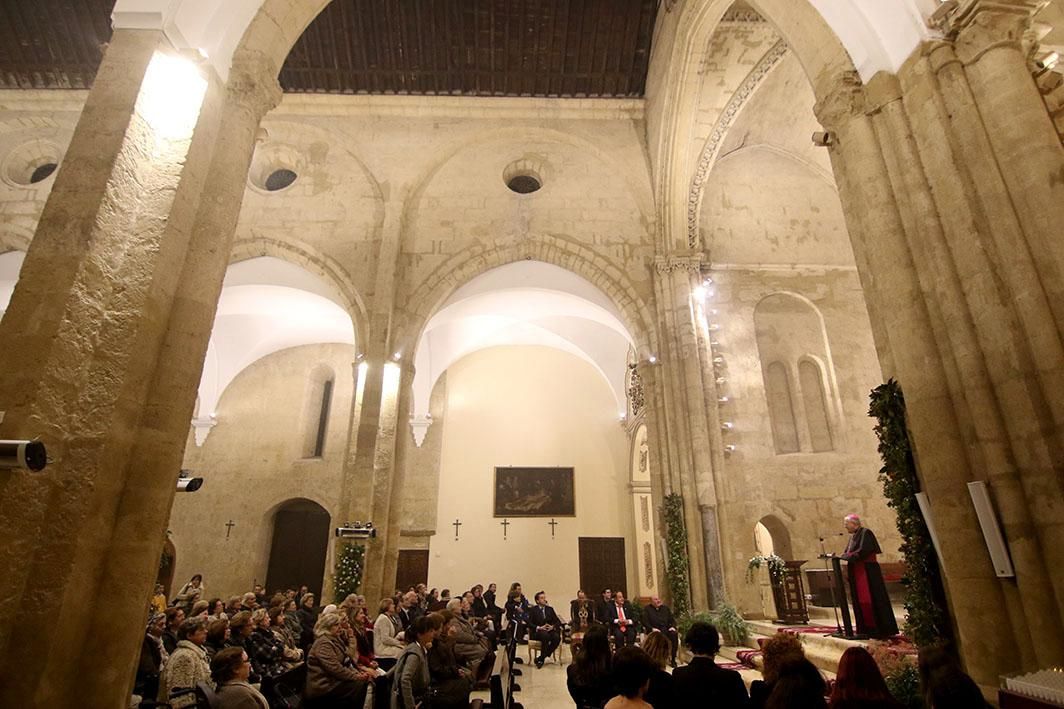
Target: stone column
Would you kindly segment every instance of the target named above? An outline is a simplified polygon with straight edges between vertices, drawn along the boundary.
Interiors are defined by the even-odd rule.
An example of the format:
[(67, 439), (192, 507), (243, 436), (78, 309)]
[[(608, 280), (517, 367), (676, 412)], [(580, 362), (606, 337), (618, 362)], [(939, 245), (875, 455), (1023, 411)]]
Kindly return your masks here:
[(383, 555), (379, 591), (379, 599), (389, 594), (394, 589), (397, 573), (398, 555), (401, 538), (402, 509), (404, 498), (404, 482), (407, 469), (406, 457), (413, 440), (409, 422), (412, 406), (415, 369), (411, 363), (404, 363), (398, 385), (398, 391), (395, 409), (394, 423), (390, 430), (390, 449), (384, 453), (387, 457), (389, 453), (388, 468), (381, 473), (382, 483), (387, 485), (388, 504), (384, 519), (387, 525), (384, 543), (382, 547)]
[[(54, 462), (42, 474), (0, 473), (0, 529), (5, 540), (0, 561), (7, 588), (0, 600), (0, 662), (22, 668), (0, 684), (0, 704), (7, 706), (120, 706), (128, 697), (141, 640), (145, 601), (150, 595), (189, 424), (258, 121), (274, 93), (233, 89), (227, 93), (214, 76), (195, 78), (158, 31), (116, 30), (48, 201), (0, 334), (6, 345), (0, 353), (0, 366), (8, 375), (0, 384), (0, 409), (6, 409), (0, 438), (23, 438), (40, 434)], [(109, 599), (107, 613), (86, 613), (86, 599)]]
[[(822, 98), (817, 110), (822, 123), (837, 135), (831, 155), (885, 375), (897, 377), (905, 391), (910, 429), (923, 489), (929, 494), (957, 639), (970, 671), (983, 685), (995, 685), (998, 673), (1060, 662), (1060, 616), (1045, 566), (1055, 566), (1059, 547), (1047, 544), (1060, 515), (1050, 513), (1042, 530), (1036, 521), (1038, 504), (1058, 508), (1059, 484), (1053, 483), (1054, 415), (1046, 400), (1055, 388), (1053, 373), (1061, 367), (1058, 330), (1049, 317), (1025, 250), (1002, 244), (1016, 234), (1016, 215), (1001, 192), (978, 114), (965, 104), (956, 76), (939, 81), (935, 73), (953, 74), (960, 69), (941, 45), (928, 45), (903, 68), (899, 78), (877, 75), (865, 90), (844, 77), (834, 95)], [(965, 485), (970, 480), (990, 481), (1016, 567), (1017, 580), (999, 580), (994, 574)], [(1012, 632), (986, 634), (987, 623), (1005, 621)], [(1038, 332), (1024, 330), (1027, 323), (1040, 323)], [(1034, 642), (1033, 628), (1047, 629)]]
[(715, 607), (724, 597), (723, 567), (720, 548), (717, 514), (716, 470), (714, 446), (720, 455), (719, 422), (716, 405), (717, 396), (704, 316), (692, 302), (692, 292), (702, 281), (700, 256), (658, 259), (655, 285), (663, 345), (661, 382), (665, 400), (665, 426), (670, 443), (676, 442), (675, 455), (670, 457), (672, 490), (682, 493), (688, 535), (693, 605), (697, 608)]
[[(669, 444), (664, 433), (660, 386), (657, 380), (658, 367), (647, 360), (642, 360), (637, 364), (636, 371), (639, 376), (644, 395), (644, 421), (647, 426), (647, 439), (649, 455), (651, 498), (654, 503), (652, 512), (656, 534), (652, 543), (660, 545), (661, 541), (666, 539), (666, 528), (663, 515), (663, 504), (665, 496), (673, 492), (669, 479), (665, 472), (670, 461)], [(664, 554), (658, 554), (655, 572), (658, 580), (658, 591), (667, 604), (675, 605), (667, 579), (667, 560)]]

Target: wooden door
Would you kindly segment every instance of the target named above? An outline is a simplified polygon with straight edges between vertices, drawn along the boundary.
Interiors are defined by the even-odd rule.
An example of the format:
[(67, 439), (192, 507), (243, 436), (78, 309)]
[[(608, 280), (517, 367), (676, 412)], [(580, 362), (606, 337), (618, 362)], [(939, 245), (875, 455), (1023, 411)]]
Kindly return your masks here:
[(268, 595), (280, 590), (291, 588), (297, 589), (303, 584), (320, 600), (330, 531), (330, 519), (328, 513), (317, 504), (307, 500), (299, 500), (286, 504), (276, 514), (266, 584)]
[(397, 564), (396, 589), (404, 591), (420, 583), (427, 583), (429, 560), (429, 550), (399, 550)]
[(624, 538), (579, 537), (578, 543), (580, 585), (590, 598), (598, 599), (603, 588), (609, 588), (614, 591), (621, 590), (628, 597)]

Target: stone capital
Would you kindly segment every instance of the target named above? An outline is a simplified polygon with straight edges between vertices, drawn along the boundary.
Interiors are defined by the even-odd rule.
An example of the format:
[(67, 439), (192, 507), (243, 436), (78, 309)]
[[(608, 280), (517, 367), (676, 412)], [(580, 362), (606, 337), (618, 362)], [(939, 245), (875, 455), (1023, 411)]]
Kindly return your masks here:
[(828, 90), (820, 94), (820, 98), (814, 106), (814, 113), (823, 127), (828, 130), (836, 130), (840, 127), (854, 118), (865, 113), (867, 102), (865, 88), (856, 72), (845, 72), (837, 75)]
[(948, 23), (949, 33), (954, 39), (958, 56), (965, 65), (976, 61), (989, 50), (1004, 45), (1020, 46), (1035, 14), (1047, 4), (1048, 0), (968, 0), (950, 16)]
[(658, 273), (665, 274), (669, 274), (679, 271), (683, 271), (697, 273), (701, 272), (704, 256), (700, 253), (690, 254), (692, 255), (678, 256), (660, 256), (655, 259), (655, 269)]
[(262, 59), (244, 59), (233, 64), (226, 87), (229, 103), (243, 109), (257, 121), (280, 103), (283, 93), (277, 78), (277, 71), (270, 62)]

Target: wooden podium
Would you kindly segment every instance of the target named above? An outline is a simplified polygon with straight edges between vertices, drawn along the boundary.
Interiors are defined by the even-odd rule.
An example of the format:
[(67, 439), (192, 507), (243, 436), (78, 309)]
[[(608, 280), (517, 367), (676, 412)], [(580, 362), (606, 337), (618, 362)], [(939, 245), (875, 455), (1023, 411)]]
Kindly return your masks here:
[(841, 613), (842, 621), (842, 628), (831, 636), (849, 639), (868, 639), (869, 635), (860, 635), (854, 632), (853, 624), (851, 618), (849, 601), (841, 564), (842, 560), (840, 556), (833, 554), (820, 554), (819, 559), (830, 560), (832, 569), (831, 579), (836, 603)]
[(802, 560), (786, 561), (786, 568), (781, 579), (771, 578), (771, 585), (778, 618), (777, 623), (786, 625), (805, 624), (809, 622), (809, 617), (801, 571), (801, 566), (806, 562)]

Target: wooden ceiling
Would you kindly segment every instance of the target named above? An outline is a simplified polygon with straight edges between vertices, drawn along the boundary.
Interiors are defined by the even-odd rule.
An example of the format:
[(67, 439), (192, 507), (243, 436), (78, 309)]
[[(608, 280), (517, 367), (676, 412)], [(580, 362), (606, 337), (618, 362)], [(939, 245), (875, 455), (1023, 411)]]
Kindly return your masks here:
[[(298, 39), (279, 77), (285, 91), (307, 93), (586, 97), (638, 97), (644, 94), (652, 33), (659, 0), (333, 0)], [(84, 88), (91, 84), (110, 34), (110, 13), (115, 0), (0, 0), (0, 88)]]
[(500, 96), (623, 97), (644, 95), (651, 40), (659, 0), (334, 0), (313, 22), (291, 51), (279, 78), (286, 91), (299, 92)]
[(91, 85), (102, 56), (102, 46), (111, 36), (110, 16), (115, 0), (0, 0), (0, 89), (85, 88)]

